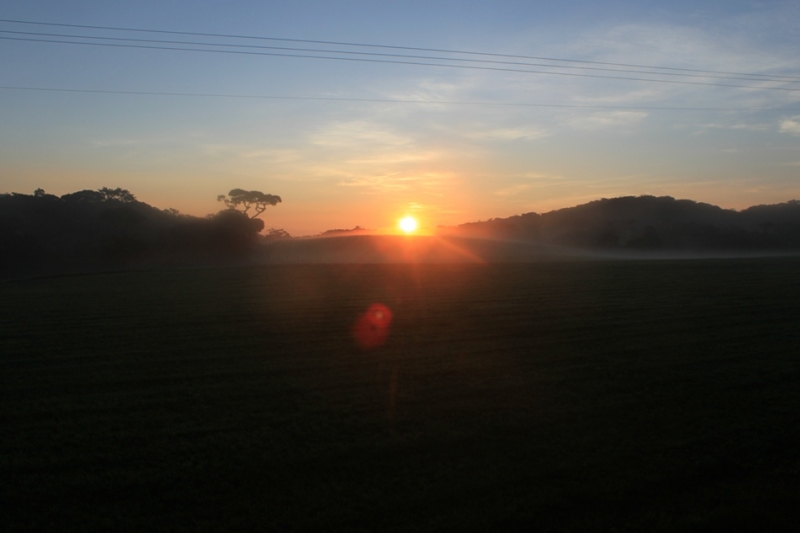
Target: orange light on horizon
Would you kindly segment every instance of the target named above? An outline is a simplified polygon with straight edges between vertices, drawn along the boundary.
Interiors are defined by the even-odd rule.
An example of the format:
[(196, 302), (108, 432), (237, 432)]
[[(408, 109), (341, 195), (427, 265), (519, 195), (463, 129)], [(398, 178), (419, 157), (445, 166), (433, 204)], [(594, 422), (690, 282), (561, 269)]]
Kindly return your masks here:
[(410, 216), (406, 216), (398, 222), (398, 226), (401, 230), (407, 234), (412, 233), (418, 229), (418, 225), (417, 220)]

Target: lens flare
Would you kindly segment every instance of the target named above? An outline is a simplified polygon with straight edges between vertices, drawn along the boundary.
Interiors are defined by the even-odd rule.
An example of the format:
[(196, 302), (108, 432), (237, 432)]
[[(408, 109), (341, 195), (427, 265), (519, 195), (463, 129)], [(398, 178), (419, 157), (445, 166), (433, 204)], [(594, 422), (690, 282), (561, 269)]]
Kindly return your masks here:
[(398, 225), (400, 229), (406, 233), (411, 233), (417, 230), (418, 226), (417, 222), (414, 218), (410, 216), (406, 216), (399, 221)]
[(393, 318), (393, 313), (386, 305), (379, 303), (375, 303), (370, 306), (365, 313), (360, 316), (353, 325), (353, 338), (358, 346), (366, 350), (378, 348), (386, 342), (389, 332), (389, 328)]

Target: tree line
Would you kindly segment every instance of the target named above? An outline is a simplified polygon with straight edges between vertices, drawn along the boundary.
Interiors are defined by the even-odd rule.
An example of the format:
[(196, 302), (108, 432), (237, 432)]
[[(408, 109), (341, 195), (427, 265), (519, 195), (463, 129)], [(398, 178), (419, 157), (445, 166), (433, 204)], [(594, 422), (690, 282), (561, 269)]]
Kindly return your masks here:
[[(138, 200), (130, 191), (121, 188), (111, 189), (105, 187), (97, 190), (83, 190), (56, 197), (39, 188), (31, 195), (15, 193), (0, 195), (0, 278), (99, 269), (125, 268), (139, 265), (217, 263), (241, 259), (249, 254), (264, 237), (260, 235), (265, 223), (257, 218), (266, 208), (282, 201), (279, 196), (235, 189), (221, 199), (227, 208), (206, 218), (184, 215), (173, 209), (161, 210)], [(266, 238), (289, 237), (284, 230), (270, 228)]]

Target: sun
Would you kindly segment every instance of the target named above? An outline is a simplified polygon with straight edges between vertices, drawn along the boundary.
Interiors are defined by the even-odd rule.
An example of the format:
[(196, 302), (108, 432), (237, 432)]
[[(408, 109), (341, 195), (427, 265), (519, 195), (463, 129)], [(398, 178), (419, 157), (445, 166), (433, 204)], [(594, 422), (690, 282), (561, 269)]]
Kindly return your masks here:
[(401, 230), (406, 233), (411, 233), (417, 230), (418, 226), (417, 222), (414, 218), (410, 216), (406, 216), (399, 221), (398, 225)]

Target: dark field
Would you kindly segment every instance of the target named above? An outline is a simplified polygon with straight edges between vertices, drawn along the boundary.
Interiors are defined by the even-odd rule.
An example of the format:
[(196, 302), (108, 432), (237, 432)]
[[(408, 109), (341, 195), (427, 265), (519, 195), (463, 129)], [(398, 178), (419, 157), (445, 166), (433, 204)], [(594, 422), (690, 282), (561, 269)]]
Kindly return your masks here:
[[(391, 265), (285, 266), (139, 272), (41, 279), (0, 284), (0, 530), (211, 531), (246, 530), (340, 531), (545, 530), (561, 531), (790, 530), (800, 518), (800, 263), (793, 259), (545, 263), (521, 265)], [(373, 302), (385, 303), (395, 314), (387, 345), (374, 351), (359, 351), (349, 333), (353, 321)]]

